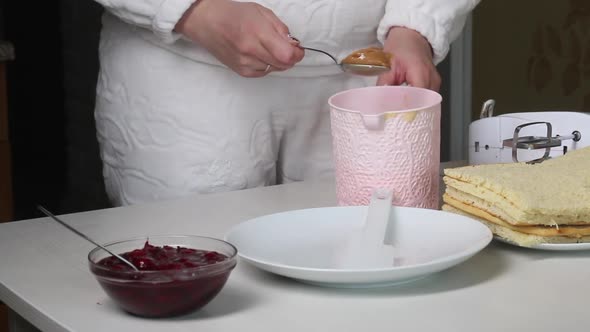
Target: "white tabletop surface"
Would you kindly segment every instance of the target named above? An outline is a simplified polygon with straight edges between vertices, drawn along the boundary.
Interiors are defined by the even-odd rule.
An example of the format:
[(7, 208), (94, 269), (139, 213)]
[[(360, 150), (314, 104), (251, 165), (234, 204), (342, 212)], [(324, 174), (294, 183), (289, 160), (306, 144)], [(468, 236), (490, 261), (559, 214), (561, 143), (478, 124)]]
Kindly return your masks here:
[[(200, 312), (173, 319), (143, 319), (124, 314), (110, 301), (88, 270), (85, 256), (93, 246), (47, 218), (0, 224), (0, 299), (25, 318), (44, 331), (192, 331), (434, 331), (438, 332), (487, 331), (588, 331), (590, 319), (585, 301), (590, 297), (590, 252), (545, 252), (522, 249), (494, 243), (473, 258), (459, 266), (416, 282), (386, 289), (356, 290), (330, 289), (307, 285), (260, 271), (241, 260), (219, 296)], [(100, 242), (151, 234), (196, 234), (221, 237), (234, 225), (247, 219), (265, 214), (294, 209), (335, 205), (334, 185), (318, 183), (298, 183), (222, 194), (189, 197), (184, 199), (145, 205), (94, 211), (63, 216), (64, 219)]]

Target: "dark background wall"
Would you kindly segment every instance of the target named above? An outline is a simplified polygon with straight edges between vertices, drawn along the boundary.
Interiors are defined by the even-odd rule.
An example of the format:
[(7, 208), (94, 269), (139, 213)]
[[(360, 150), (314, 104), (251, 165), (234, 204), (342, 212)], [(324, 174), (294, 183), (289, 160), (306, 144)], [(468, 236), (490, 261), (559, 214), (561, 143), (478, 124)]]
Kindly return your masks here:
[[(590, 112), (590, 0), (572, 0), (564, 1), (542, 0), (490, 0), (481, 2), (473, 16), (473, 117), (478, 117), (483, 102), (490, 97), (496, 100), (495, 114), (532, 111), (563, 110)], [(500, 20), (504, 22), (520, 22), (517, 29), (511, 24), (497, 24)]]
[[(15, 220), (32, 218), (40, 215), (35, 206), (41, 204), (58, 214), (70, 213), (109, 207), (102, 180), (102, 168), (96, 140), (93, 112), (95, 88), (98, 66), (97, 52), (102, 8), (92, 0), (37, 1), (34, 12), (30, 10), (31, 3), (15, 0), (0, 2), (0, 10), (4, 12), (5, 18), (0, 26), (4, 30), (5, 38), (14, 43), (16, 51), (16, 59), (8, 68), (10, 137), (13, 149)], [(438, 67), (444, 79), (442, 93), (445, 98), (443, 106), (443, 134), (442, 159), (447, 161), (449, 149), (448, 145), (449, 129), (448, 112), (449, 62), (445, 61)]]
[(13, 0), (0, 3), (4, 16), (2, 24), (5, 37), (15, 45), (16, 60), (8, 66), (8, 92), (10, 135), (13, 153), (13, 185), (16, 220), (30, 218), (38, 215), (34, 205), (43, 204), (58, 214), (109, 207), (102, 182), (101, 167), (95, 134), (93, 115), (95, 85), (98, 66), (96, 50), (99, 36), (101, 7), (90, 0), (39, 1), (35, 3), (35, 11), (30, 10), (31, 3)]
[(100, 30), (100, 19), (103, 8), (92, 0), (61, 0), (60, 12), (61, 16), (61, 25), (64, 93), (64, 107), (67, 119), (65, 128), (66, 138), (66, 162), (70, 171), (66, 175), (66, 183), (65, 192), (60, 205), (64, 211), (81, 211), (101, 208), (109, 206), (104, 190), (100, 157), (96, 140), (94, 119), (93, 115), (96, 83), (98, 71), (98, 61), (97, 52)]

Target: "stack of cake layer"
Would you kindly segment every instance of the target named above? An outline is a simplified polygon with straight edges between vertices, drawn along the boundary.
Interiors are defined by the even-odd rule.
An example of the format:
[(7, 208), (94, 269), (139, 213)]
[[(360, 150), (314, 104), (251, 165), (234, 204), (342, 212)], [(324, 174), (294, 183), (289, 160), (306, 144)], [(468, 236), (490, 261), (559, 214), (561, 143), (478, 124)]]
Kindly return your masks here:
[(590, 242), (590, 147), (569, 152), (564, 156), (548, 160), (538, 164), (515, 163), (469, 166), (445, 170), (444, 180), (446, 187), (443, 197), (443, 210), (470, 216), (486, 224), (494, 234), (506, 240), (522, 246), (530, 246), (542, 243), (565, 243)]

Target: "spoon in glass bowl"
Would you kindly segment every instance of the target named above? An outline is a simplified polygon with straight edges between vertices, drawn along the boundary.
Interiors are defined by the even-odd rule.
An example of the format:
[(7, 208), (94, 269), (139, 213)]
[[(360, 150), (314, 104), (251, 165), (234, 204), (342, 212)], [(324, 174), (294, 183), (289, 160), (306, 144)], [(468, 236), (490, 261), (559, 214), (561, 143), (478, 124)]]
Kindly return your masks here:
[[(387, 72), (391, 69), (389, 65), (390, 55), (377, 48), (370, 48), (359, 50), (353, 53), (340, 62), (332, 55), (325, 51), (318, 49), (302, 46), (297, 38), (289, 35), (291, 39), (297, 42), (302, 49), (318, 52), (326, 55), (334, 61), (336, 65), (340, 66), (343, 71), (353, 74), (365, 76), (376, 76)], [(368, 60), (367, 54), (373, 54), (380, 59), (381, 64), (368, 63), (367, 58)], [(383, 64), (387, 63), (387, 65)]]
[(82, 233), (70, 226), (43, 207), (38, 205), (38, 209), (46, 215), (56, 221), (69, 230), (104, 250), (108, 253), (120, 260), (124, 263), (132, 268), (136, 271), (139, 271), (139, 269), (129, 261), (121, 256), (112, 252), (103, 246), (99, 244)]

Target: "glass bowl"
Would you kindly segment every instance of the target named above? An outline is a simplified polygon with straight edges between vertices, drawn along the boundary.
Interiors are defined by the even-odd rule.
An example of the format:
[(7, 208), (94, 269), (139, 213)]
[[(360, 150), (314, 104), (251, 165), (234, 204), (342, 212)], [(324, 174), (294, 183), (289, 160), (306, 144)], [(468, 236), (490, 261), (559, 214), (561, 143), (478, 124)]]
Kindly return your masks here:
[(98, 263), (104, 259), (108, 259), (111, 255), (99, 247), (94, 248), (88, 255), (90, 270), (108, 296), (124, 310), (135, 315), (145, 317), (169, 317), (185, 314), (200, 309), (212, 300), (223, 288), (231, 272), (236, 265), (237, 249), (231, 244), (222, 240), (207, 237), (186, 235), (175, 235), (171, 236), (151, 236), (147, 238), (139, 238), (129, 239), (108, 243), (103, 246), (117, 254), (121, 254), (144, 248), (147, 240), (153, 246), (169, 246), (171, 250), (177, 250), (181, 247), (219, 253), (228, 256), (225, 260), (195, 267), (175, 266), (161, 270), (146, 270), (134, 271), (129, 267), (116, 269), (116, 266), (105, 266)]

